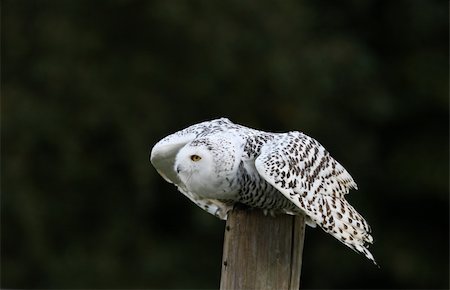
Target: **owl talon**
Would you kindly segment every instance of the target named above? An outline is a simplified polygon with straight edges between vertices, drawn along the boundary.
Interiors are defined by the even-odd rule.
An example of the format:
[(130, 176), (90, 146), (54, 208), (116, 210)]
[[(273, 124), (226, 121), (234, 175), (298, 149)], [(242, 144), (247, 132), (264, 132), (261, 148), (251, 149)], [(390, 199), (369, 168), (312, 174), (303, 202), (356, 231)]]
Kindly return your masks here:
[(233, 205), (233, 210), (241, 210), (245, 211), (253, 209), (251, 207), (242, 203), (241, 203), (238, 202)]

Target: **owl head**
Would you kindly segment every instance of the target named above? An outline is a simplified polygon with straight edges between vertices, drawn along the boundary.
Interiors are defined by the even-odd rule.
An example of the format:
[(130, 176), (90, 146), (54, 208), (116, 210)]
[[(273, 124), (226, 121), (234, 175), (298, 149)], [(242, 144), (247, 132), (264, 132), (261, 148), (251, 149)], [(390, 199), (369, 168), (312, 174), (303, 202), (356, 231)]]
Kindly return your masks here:
[(237, 193), (233, 189), (233, 181), (236, 174), (239, 163), (238, 157), (240, 155), (232, 139), (221, 137), (214, 137), (210, 136), (195, 139), (180, 149), (175, 160), (174, 169), (181, 181), (189, 191), (197, 195), (202, 198), (223, 199), (231, 198)]

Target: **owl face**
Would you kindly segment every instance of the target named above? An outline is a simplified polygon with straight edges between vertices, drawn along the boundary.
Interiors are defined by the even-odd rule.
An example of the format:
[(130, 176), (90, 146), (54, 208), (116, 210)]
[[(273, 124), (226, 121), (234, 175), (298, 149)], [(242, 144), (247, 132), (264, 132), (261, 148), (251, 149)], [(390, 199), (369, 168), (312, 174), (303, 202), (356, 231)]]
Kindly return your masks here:
[(230, 198), (230, 175), (234, 172), (233, 164), (223, 161), (232, 159), (228, 150), (225, 150), (223, 142), (214, 143), (210, 140), (204, 142), (200, 139), (195, 142), (192, 142), (183, 147), (178, 153), (175, 160), (174, 169), (181, 181), (189, 191), (203, 198), (212, 198), (217, 199), (226, 198)]

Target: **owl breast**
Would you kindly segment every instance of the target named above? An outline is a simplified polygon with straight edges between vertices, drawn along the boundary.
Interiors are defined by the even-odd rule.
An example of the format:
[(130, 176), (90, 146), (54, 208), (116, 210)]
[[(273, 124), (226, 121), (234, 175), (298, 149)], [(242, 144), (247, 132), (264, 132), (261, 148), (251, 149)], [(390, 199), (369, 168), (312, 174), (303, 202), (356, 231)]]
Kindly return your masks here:
[(281, 193), (262, 178), (258, 173), (252, 161), (242, 161), (238, 169), (237, 180), (240, 187), (237, 196), (237, 201), (251, 207), (267, 210), (276, 213), (284, 213), (288, 212), (293, 213), (297, 213), (301, 212), (298, 207), (297, 207), (292, 203)]

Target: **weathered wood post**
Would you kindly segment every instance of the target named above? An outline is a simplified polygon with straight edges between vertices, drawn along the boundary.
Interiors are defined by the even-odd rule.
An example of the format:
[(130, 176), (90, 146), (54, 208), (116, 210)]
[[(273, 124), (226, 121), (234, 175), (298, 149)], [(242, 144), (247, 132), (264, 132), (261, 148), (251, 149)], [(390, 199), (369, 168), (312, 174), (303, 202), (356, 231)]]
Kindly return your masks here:
[(297, 290), (300, 286), (300, 277), (305, 226), (304, 216), (279, 215), (275, 217), (263, 215), (261, 210), (244, 210), (235, 208), (228, 216), (225, 232), (220, 290), (237, 289), (280, 289)]

